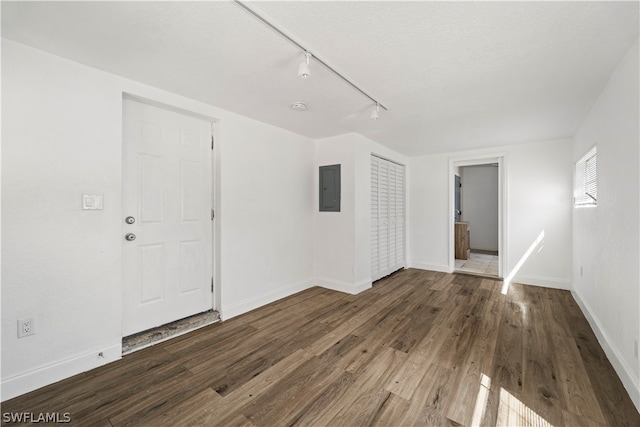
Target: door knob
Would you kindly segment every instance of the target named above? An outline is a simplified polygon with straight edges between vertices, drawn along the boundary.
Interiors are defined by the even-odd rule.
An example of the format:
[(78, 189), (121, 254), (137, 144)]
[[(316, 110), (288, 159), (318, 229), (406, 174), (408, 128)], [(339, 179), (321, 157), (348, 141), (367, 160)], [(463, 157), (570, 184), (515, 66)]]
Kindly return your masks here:
[(132, 224), (135, 223), (135, 218), (131, 216), (129, 216), (125, 218), (125, 222), (128, 224)]
[(125, 235), (125, 239), (128, 241), (132, 241), (136, 239), (136, 235), (133, 233), (128, 233)]

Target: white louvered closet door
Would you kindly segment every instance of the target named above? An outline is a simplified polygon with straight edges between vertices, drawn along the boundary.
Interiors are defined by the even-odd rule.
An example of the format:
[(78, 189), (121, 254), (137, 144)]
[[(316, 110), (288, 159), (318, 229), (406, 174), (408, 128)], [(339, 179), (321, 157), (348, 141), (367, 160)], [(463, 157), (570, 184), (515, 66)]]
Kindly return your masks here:
[(404, 241), (404, 166), (386, 160), (372, 155), (371, 160), (371, 258), (372, 280), (377, 280), (405, 266)]
[(378, 158), (372, 155), (371, 160), (371, 269), (372, 279), (375, 280), (380, 277), (379, 254), (378, 242), (379, 240), (379, 235), (378, 231), (379, 227), (379, 178), (378, 180), (379, 173)]

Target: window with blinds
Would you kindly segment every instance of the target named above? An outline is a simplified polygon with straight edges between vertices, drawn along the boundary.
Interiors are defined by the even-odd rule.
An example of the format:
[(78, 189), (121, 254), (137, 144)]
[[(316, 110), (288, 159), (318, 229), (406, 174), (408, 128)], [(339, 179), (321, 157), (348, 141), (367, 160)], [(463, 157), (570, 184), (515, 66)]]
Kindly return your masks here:
[(590, 150), (576, 163), (575, 174), (574, 201), (574, 206), (597, 206), (597, 157), (596, 146), (595, 146)]

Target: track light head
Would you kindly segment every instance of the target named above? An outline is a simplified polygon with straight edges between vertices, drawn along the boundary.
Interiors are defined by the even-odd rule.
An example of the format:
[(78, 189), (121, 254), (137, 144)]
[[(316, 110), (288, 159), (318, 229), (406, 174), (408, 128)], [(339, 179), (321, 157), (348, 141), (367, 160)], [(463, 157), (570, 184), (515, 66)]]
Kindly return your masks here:
[(379, 105), (377, 102), (376, 105), (371, 114), (371, 119), (374, 120), (378, 120), (379, 118)]
[(311, 71), (309, 65), (311, 55), (308, 51), (306, 52), (305, 53), (305, 61), (300, 64), (298, 70), (298, 76), (304, 79), (308, 79), (311, 75)]
[(309, 78), (311, 73), (310, 70), (309, 66), (305, 63), (304, 62), (299, 65), (298, 72), (298, 76), (304, 79), (308, 79)]

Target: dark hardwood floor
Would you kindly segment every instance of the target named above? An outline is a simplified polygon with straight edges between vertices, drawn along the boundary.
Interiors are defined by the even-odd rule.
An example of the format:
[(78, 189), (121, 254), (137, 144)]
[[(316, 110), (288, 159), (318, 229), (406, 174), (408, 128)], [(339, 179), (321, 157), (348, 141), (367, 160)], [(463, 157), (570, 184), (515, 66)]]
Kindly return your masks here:
[(68, 413), (74, 426), (299, 426), (348, 426), (355, 425), (406, 426), (496, 425), (513, 426), (640, 426), (640, 416), (569, 292), (512, 284), (506, 296), (500, 293), (502, 282), (485, 278), (407, 269), (375, 283), (373, 288), (355, 296), (319, 288), (310, 289), (238, 317), (125, 356), (122, 360), (3, 403), (2, 413)]

